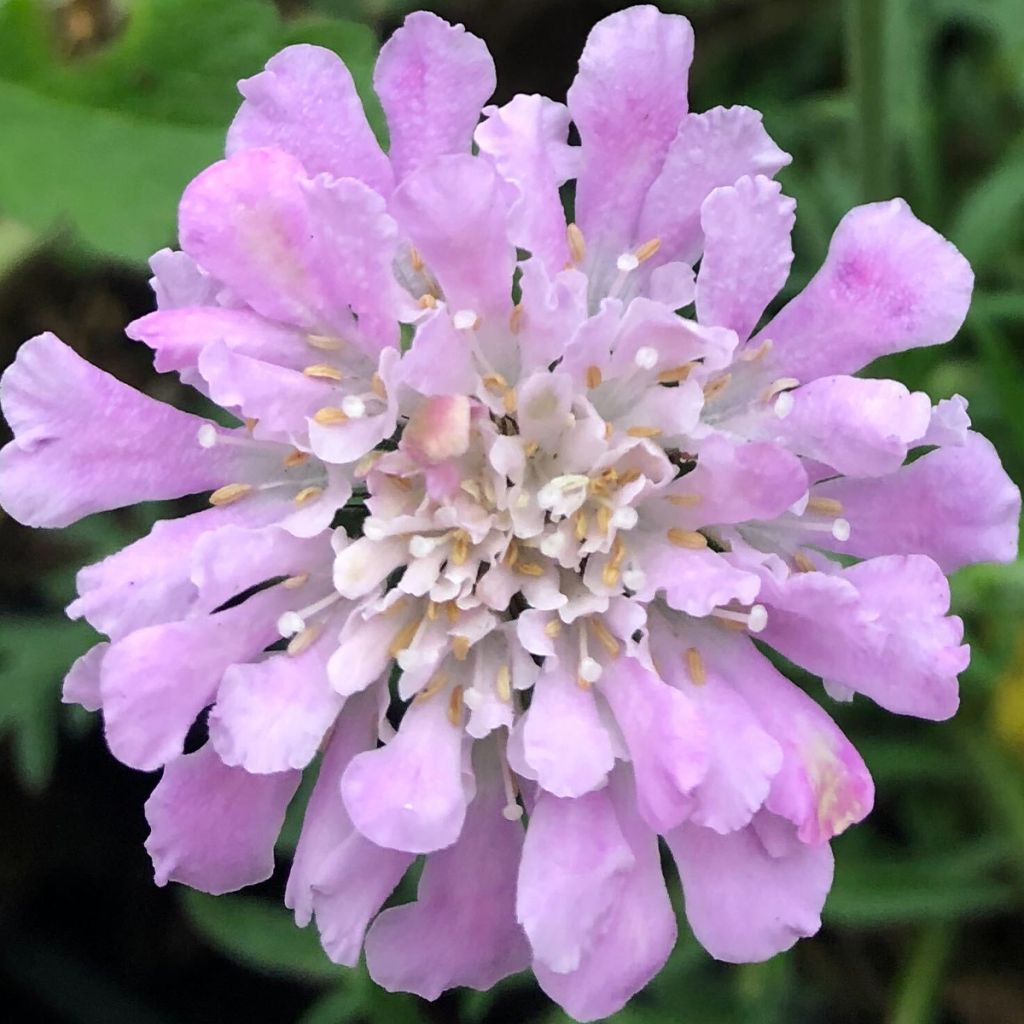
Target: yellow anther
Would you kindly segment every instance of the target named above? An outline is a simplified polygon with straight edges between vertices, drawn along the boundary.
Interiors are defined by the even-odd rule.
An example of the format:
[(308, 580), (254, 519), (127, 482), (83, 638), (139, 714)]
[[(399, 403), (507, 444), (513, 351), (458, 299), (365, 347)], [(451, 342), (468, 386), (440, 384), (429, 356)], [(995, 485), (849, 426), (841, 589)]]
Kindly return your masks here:
[(290, 640), (286, 648), (287, 654), (294, 657), (299, 655), (308, 649), (317, 639), (322, 631), (321, 625), (313, 625), (304, 629)]
[(706, 384), (703, 389), (705, 400), (708, 401), (716, 397), (724, 391), (731, 381), (731, 374), (725, 373)]
[(444, 673), (438, 670), (427, 682), (416, 695), (414, 699), (419, 700), (425, 700), (437, 694), (448, 682), (448, 676)]
[(432, 600), (428, 600), (426, 611), (426, 618), (430, 621), (436, 621), (438, 614), (438, 606), (436, 602)]
[(685, 363), (659, 372), (657, 376), (657, 381), (662, 384), (670, 384), (682, 382), (688, 378), (695, 365), (694, 363)]
[(469, 637), (462, 635), (457, 635), (452, 638), (452, 652), (456, 660), (460, 662), (464, 662), (468, 655), (471, 645)]
[(315, 334), (309, 334), (306, 338), (307, 343), (312, 347), (322, 351), (336, 351), (342, 348), (344, 343), (341, 339), (331, 336)]
[(417, 273), (421, 272), (424, 268), (425, 264), (421, 256), (418, 251), (414, 246), (410, 246), (409, 258), (412, 270)]
[(697, 685), (703, 685), (706, 681), (706, 672), (703, 660), (697, 648), (690, 647), (685, 653), (686, 663), (688, 672), (693, 683)]
[(611, 509), (607, 506), (600, 506), (597, 511), (596, 516), (596, 520), (598, 531), (602, 533), (607, 533), (610, 523), (612, 514)]
[(515, 567), (519, 556), (519, 548), (518, 541), (513, 537), (509, 543), (503, 559), (506, 565), (511, 568)]
[(521, 328), (524, 309), (521, 303), (514, 305), (509, 318), (509, 330), (514, 335), (518, 334)]
[(457, 567), (465, 564), (468, 558), (470, 539), (468, 534), (463, 530), (460, 529), (455, 531), (452, 543), (451, 552), (451, 560)]
[(448, 719), (453, 726), (457, 727), (461, 726), (463, 705), (463, 688), (460, 686), (455, 686), (452, 691), (449, 699), (448, 710)]
[(581, 675), (578, 675), (576, 681), (578, 687), (582, 690), (588, 690), (592, 688), (592, 684)]
[(626, 471), (619, 478), (618, 483), (620, 487), (626, 486), (638, 480), (642, 474), (638, 469), (633, 468)]
[(606, 422), (604, 429), (604, 440), (610, 440), (614, 433), (614, 425), (610, 422)]
[(507, 387), (503, 393), (502, 397), (503, 407), (506, 414), (511, 415), (515, 413), (517, 409), (518, 400), (516, 392), (512, 387)]
[(500, 700), (506, 703), (510, 703), (512, 694), (511, 685), (511, 675), (509, 665), (501, 665), (498, 671), (495, 683), (497, 694)]
[(529, 442), (528, 442), (524, 449), (524, 453), (527, 458), (529, 458), (536, 454), (540, 446), (538, 441), (534, 440)]
[(800, 572), (812, 572), (816, 571), (816, 567), (814, 563), (806, 553), (799, 551), (794, 554), (793, 560), (796, 567)]
[(626, 549), (621, 539), (618, 535), (613, 542), (611, 553), (611, 564), (617, 567), (620, 567), (626, 556)]
[(634, 438), (654, 438), (660, 436), (663, 432), (661, 428), (653, 426), (635, 426), (627, 429), (627, 435)]
[(667, 532), (667, 538), (674, 545), (683, 548), (697, 550), (705, 548), (708, 546), (707, 538), (702, 534), (696, 531), (687, 530), (679, 528), (670, 528)]
[(445, 602), (446, 616), (450, 624), (456, 623), (459, 619), (461, 615), (461, 610), (454, 600)]
[(602, 581), (606, 587), (614, 587), (618, 584), (620, 576), (620, 568), (609, 561), (604, 567), (602, 571)]
[(702, 496), (698, 494), (678, 494), (668, 496), (667, 500), (671, 504), (678, 507), (692, 507), (700, 504), (702, 500)]
[(571, 258), (573, 262), (578, 265), (583, 263), (586, 255), (585, 239), (582, 231), (576, 223), (570, 223), (567, 227), (567, 240)]
[(349, 419), (348, 415), (340, 408), (335, 407), (325, 407), (318, 410), (313, 417), (314, 421), (321, 425), (327, 426), (345, 424)]
[(746, 362), (753, 362), (758, 360), (767, 354), (773, 346), (772, 339), (765, 339), (760, 345), (753, 349), (749, 348), (745, 349), (740, 355), (740, 359)]
[(583, 541), (586, 536), (589, 527), (588, 518), (584, 511), (581, 509), (576, 512), (574, 519), (574, 528), (575, 536), (577, 541)]
[(311, 457), (309, 453), (294, 449), (283, 458), (283, 465), (287, 468), (293, 468), (306, 462)]
[(373, 392), (378, 398), (385, 399), (387, 396), (385, 384), (379, 373), (375, 372), (371, 378), (371, 388)]
[(297, 574), (289, 577), (282, 582), (282, 586), (287, 589), (297, 589), (303, 586), (310, 578), (310, 573), (305, 573)]
[(541, 577), (544, 573), (544, 569), (542, 565), (536, 563), (524, 562), (518, 562), (515, 569), (521, 574), (531, 577)]
[(501, 395), (508, 388), (508, 384), (505, 378), (499, 373), (491, 373), (486, 375), (482, 378), (482, 382), (485, 388), (494, 395)]
[(597, 639), (609, 654), (611, 657), (618, 657), (621, 650), (621, 645), (614, 635), (610, 632), (600, 618), (593, 617), (587, 620)]
[(420, 296), (418, 300), (418, 305), (424, 309), (433, 309), (437, 308), (438, 302), (437, 297), (428, 292)]
[(343, 375), (339, 369), (328, 364), (315, 364), (305, 367), (302, 372), (305, 376), (316, 379), (329, 380), (339, 382), (343, 380)]
[(559, 635), (562, 631), (563, 626), (561, 620), (557, 618), (554, 618), (547, 623), (544, 628), (544, 632), (546, 636), (553, 639)]
[(594, 389), (600, 386), (603, 380), (601, 369), (597, 365), (592, 365), (587, 368), (586, 375), (586, 384), (589, 389)]
[(843, 505), (839, 500), (826, 497), (815, 496), (809, 499), (807, 505), (807, 511), (826, 516), (837, 517), (841, 515), (843, 511)]
[(253, 490), (253, 485), (241, 483), (232, 483), (216, 489), (209, 497), (209, 504), (219, 507), (229, 505), (243, 498)]
[(395, 658), (410, 646), (421, 624), (421, 620), (413, 618), (398, 630), (394, 636), (389, 646), (388, 651), (390, 657)]
[(259, 418), (247, 417), (244, 421), (245, 428), (251, 436), (259, 422)]
[(655, 237), (644, 243), (635, 250), (635, 255), (641, 263), (653, 256), (660, 249), (661, 243), (660, 238)]
[(294, 498), (294, 503), (298, 506), (302, 506), (311, 502), (322, 496), (323, 492), (323, 488), (316, 486), (309, 486), (299, 491)]
[(766, 402), (770, 402), (777, 396), (783, 392), (798, 387), (800, 382), (797, 378), (789, 377), (775, 379), (762, 394), (762, 400)]

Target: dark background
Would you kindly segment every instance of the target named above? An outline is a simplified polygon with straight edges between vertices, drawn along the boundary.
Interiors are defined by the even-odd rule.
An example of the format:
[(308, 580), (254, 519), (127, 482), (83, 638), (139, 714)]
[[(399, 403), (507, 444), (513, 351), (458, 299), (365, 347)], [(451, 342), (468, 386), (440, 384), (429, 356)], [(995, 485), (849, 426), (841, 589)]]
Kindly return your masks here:
[[(215, 900), (152, 885), (141, 807), (155, 779), (123, 768), (107, 754), (96, 720), (58, 704), (61, 673), (91, 641), (89, 630), (63, 619), (75, 569), (134, 538), (164, 507), (99, 516), (62, 533), (31, 532), (0, 516), (0, 1000), (6, 1021), (81, 1024), (338, 1024), (343, 1021), (552, 1022), (565, 1020), (524, 975), (487, 996), (457, 992), (432, 1005), (376, 992), (363, 975), (328, 964), (312, 931), (295, 930), (279, 901), (295, 821), (282, 839), (279, 876), (255, 893)], [(747, 103), (763, 110), (769, 131), (796, 159), (779, 177), (799, 203), (792, 293), (819, 264), (836, 221), (855, 203), (900, 195), (968, 254), (979, 278), (975, 302), (962, 336), (944, 349), (907, 353), (877, 368), (939, 398), (957, 391), (969, 398), (975, 424), (995, 440), (1016, 480), (1024, 467), (1024, 377), (1020, 347), (1024, 314), (1024, 11), (1019, 0), (663, 0), (662, 9), (688, 14), (698, 35), (690, 107)], [(396, 0), (327, 0), (273, 4), (259, 0), (0, 0), (0, 365), (9, 362), (22, 339), (51, 328), (90, 359), (158, 397), (183, 401), (172, 380), (153, 374), (147, 352), (123, 338), (123, 324), (151, 308), (144, 257), (173, 240), (175, 199), (191, 175), (216, 158), (237, 99), (233, 82), (257, 71), (276, 48), (301, 38), (340, 50), (365, 88), (376, 48), (413, 5)], [(1017, 1024), (1024, 1021), (1024, 572), (1019, 566), (966, 569), (954, 582), (955, 602), (975, 651), (958, 719), (939, 725), (894, 718), (865, 703), (831, 709), (864, 753), (880, 791), (874, 816), (835, 843), (838, 876), (821, 935), (765, 965), (715, 965), (685, 936), (661, 977), (615, 1019), (618, 1024), (804, 1024)], [(500, 103), (519, 90), (563, 97), (589, 27), (622, 4), (592, 0), (465, 0), (428, 5), (484, 37), (497, 60)]]

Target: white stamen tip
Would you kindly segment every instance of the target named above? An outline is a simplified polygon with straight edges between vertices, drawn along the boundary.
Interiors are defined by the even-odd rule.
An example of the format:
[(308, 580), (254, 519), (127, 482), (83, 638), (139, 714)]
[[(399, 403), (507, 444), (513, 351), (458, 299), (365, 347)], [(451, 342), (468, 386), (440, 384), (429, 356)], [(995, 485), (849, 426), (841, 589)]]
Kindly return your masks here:
[(382, 524), (371, 518), (367, 518), (363, 524), (363, 535), (368, 539), (374, 541), (382, 540), (386, 535), (386, 531)]
[(566, 537), (561, 533), (556, 532), (547, 534), (542, 540), (540, 544), (540, 550), (545, 556), (554, 558), (559, 556), (563, 551), (566, 545)]
[(623, 273), (628, 273), (636, 270), (640, 263), (639, 259), (633, 252), (627, 252), (619, 256), (616, 262), (617, 269)]
[(782, 392), (776, 399), (773, 407), (776, 417), (780, 419), (784, 419), (792, 412), (795, 402), (794, 398), (790, 392)]
[(846, 519), (838, 518), (833, 522), (831, 531), (833, 536), (837, 541), (844, 542), (849, 540), (851, 532), (851, 528), (850, 524)]
[(659, 354), (657, 350), (650, 346), (643, 346), (635, 352), (634, 361), (637, 366), (643, 369), (649, 370), (654, 368), (657, 364), (659, 360)]
[(463, 330), (473, 329), (479, 319), (477, 315), (473, 310), (463, 309), (455, 312), (452, 318), (453, 325), (456, 329)]
[(411, 540), (409, 544), (409, 551), (410, 555), (416, 558), (424, 558), (428, 556), (433, 552), (437, 545), (437, 541), (433, 538), (420, 535), (415, 535)]
[(349, 418), (356, 419), (363, 417), (366, 411), (365, 403), (360, 397), (353, 395), (348, 395), (342, 401), (341, 406), (342, 410)]
[(506, 805), (502, 810), (502, 814), (505, 819), (511, 821), (518, 821), (522, 816), (523, 812), (522, 807), (517, 803), (513, 802)]
[(278, 631), (282, 637), (289, 638), (297, 635), (303, 631), (306, 627), (305, 620), (297, 613), (293, 611), (283, 613), (278, 619), (277, 624)]
[(756, 604), (751, 607), (748, 619), (748, 629), (753, 633), (760, 633), (766, 627), (768, 620), (768, 614), (766, 608), (762, 605)]
[(600, 679), (603, 671), (601, 664), (595, 659), (588, 656), (581, 660), (579, 666), (579, 674), (582, 679), (589, 683), (595, 683)]
[(623, 506), (615, 510), (610, 521), (611, 526), (618, 530), (629, 530), (636, 526), (638, 519), (638, 514), (635, 509), (629, 506)]
[(197, 433), (198, 442), (202, 448), (207, 449), (212, 448), (217, 444), (218, 436), (216, 428), (211, 424), (202, 424)]
[(622, 582), (625, 587), (632, 591), (638, 591), (642, 589), (646, 582), (646, 576), (643, 571), (636, 569), (629, 569), (622, 573)]

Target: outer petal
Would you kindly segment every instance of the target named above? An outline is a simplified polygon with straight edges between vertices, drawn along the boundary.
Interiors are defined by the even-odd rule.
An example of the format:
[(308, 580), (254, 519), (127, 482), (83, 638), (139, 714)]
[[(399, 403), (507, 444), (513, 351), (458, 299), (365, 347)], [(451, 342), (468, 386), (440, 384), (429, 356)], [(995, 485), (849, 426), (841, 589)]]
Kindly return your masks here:
[[(829, 845), (807, 846), (796, 842), (778, 857), (767, 849), (754, 824), (725, 836), (687, 823), (666, 836), (682, 880), (687, 917), (697, 939), (717, 959), (735, 963), (763, 961), (791, 947), (799, 938), (813, 935), (820, 926), (820, 912), (832, 882), (833, 860)], [(762, 811), (754, 821), (762, 824), (773, 817)]]
[(186, 735), (199, 712), (212, 701), (221, 677), (229, 664), (254, 656), (277, 637), (276, 619), (285, 608), (279, 587), (219, 614), (144, 628), (111, 645), (103, 661), (101, 686), (107, 742), (115, 756), (128, 766), (150, 771), (181, 753)]
[(399, 182), (413, 170), (438, 155), (468, 153), (482, 106), (494, 91), (496, 80), (494, 65), (484, 42), (459, 25), (453, 26), (431, 13), (422, 10), (409, 15), (402, 26), (382, 47), (374, 74), (374, 86), (387, 116), (390, 139), (390, 159)]
[(703, 324), (730, 327), (742, 341), (749, 337), (765, 309), (786, 281), (793, 256), (790, 238), (795, 220), (795, 201), (782, 195), (780, 184), (760, 175), (754, 178), (742, 177), (734, 186), (715, 189), (702, 204), (700, 218), (705, 239), (703, 256), (696, 284), (696, 308), (698, 320)]
[(637, 241), (637, 221), (646, 192), (658, 174), (670, 144), (687, 110), (687, 75), (693, 52), (693, 34), (688, 20), (678, 15), (664, 15), (651, 5), (644, 5), (617, 12), (597, 23), (589, 35), (581, 58), (578, 74), (568, 93), (568, 105), (580, 134), (582, 162), (577, 182), (576, 219), (589, 243), (613, 257)]
[(396, 737), (383, 747), (356, 755), (345, 772), (341, 784), (346, 807), (356, 829), (379, 846), (416, 853), (431, 852), (451, 845), (459, 836), (473, 790), (472, 776), (465, 771), (462, 732), (447, 719), (447, 701), (442, 694), (413, 704), (407, 710)]
[(637, 592), (638, 600), (649, 601), (660, 591), (664, 592), (666, 601), (672, 608), (700, 618), (707, 615), (715, 608), (735, 601), (748, 605), (756, 601), (761, 583), (756, 575), (734, 567), (724, 556), (708, 549), (694, 550), (676, 548), (666, 540), (659, 544), (650, 543), (635, 555), (646, 579)]
[(250, 775), (240, 769), (227, 767), (221, 762), (209, 743), (194, 753), (182, 755), (170, 762), (144, 808), (151, 831), (145, 846), (153, 861), (156, 883), (161, 886), (174, 880), (208, 893), (221, 895), (270, 878), (274, 868), (274, 846), (288, 805), (300, 781), (300, 773), (291, 771), (272, 775)]
[(518, 192), (509, 214), (510, 241), (532, 252), (552, 274), (561, 270), (569, 258), (564, 211), (559, 193), (560, 186), (575, 174), (575, 152), (567, 143), (570, 114), (565, 106), (538, 95), (517, 95), (504, 107), (486, 109), (487, 118), (476, 130), (475, 139), (481, 151), (491, 157), (499, 173)]
[(229, 451), (201, 448), (196, 434), (205, 421), (150, 399), (85, 361), (49, 332), (24, 343), (0, 382), (0, 404), (16, 438), (0, 451), (0, 503), (12, 517), (29, 526), (63, 527), (86, 515), (143, 501), (168, 499), (215, 488), (229, 482), (237, 456)]
[(333, 961), (353, 967), (358, 963), (366, 928), (412, 862), (413, 855), (377, 847), (355, 830), (347, 814), (340, 792), (340, 779), (351, 758), (375, 745), (379, 713), (377, 692), (357, 696), (346, 705), (326, 749), (317, 782), (306, 811), (285, 894), (285, 904), (294, 910), (297, 924), (307, 926), (315, 911), (323, 945)]
[(556, 669), (543, 673), (534, 686), (531, 706), (522, 722), (524, 759), (543, 789), (559, 797), (577, 797), (603, 786), (614, 763), (614, 752), (606, 727), (600, 718), (593, 694), (583, 689), (564, 671)]
[(62, 703), (77, 704), (89, 711), (98, 711), (102, 705), (102, 698), (100, 686), (102, 661), (110, 645), (104, 641), (96, 644), (74, 662), (65, 678), (62, 691)]
[[(477, 767), (478, 790), (457, 843), (428, 857), (420, 880), (417, 901), (383, 911), (374, 923), (366, 938), (367, 967), (375, 982), (389, 991), (407, 991), (433, 1001), (446, 989), (460, 985), (485, 990), (507, 976), (529, 966), (530, 948), (515, 918), (515, 879), (523, 843), (523, 824), (502, 817), (505, 799), (496, 763), (489, 766), (490, 778), (484, 765)], [(443, 934), (446, 940), (438, 944), (437, 935)]]
[(708, 738), (703, 720), (696, 705), (683, 692), (668, 685), (634, 659), (622, 657), (607, 667), (601, 679), (601, 691), (611, 707), (625, 738), (632, 763), (636, 786), (636, 804), (642, 818), (653, 831), (665, 833), (686, 819), (694, 805), (691, 793), (702, 780), (708, 768)]
[(1007, 475), (992, 444), (979, 434), (969, 432), (964, 446), (938, 448), (888, 476), (867, 480), (832, 480), (816, 487), (815, 495), (839, 500), (852, 527), (849, 541), (831, 545), (843, 552), (864, 557), (880, 555), (923, 553), (935, 560), (944, 572), (950, 573), (964, 565), (982, 561), (1010, 562), (1016, 558), (1021, 501), (1019, 490)]
[(576, 970), (601, 934), (623, 892), (636, 859), (618, 821), (609, 793), (604, 789), (575, 799), (562, 799), (541, 791), (532, 810), (518, 878), (516, 917), (527, 933), (536, 961), (561, 974)]
[(656, 836), (644, 824), (634, 810), (628, 780), (620, 778), (613, 782), (611, 791), (623, 833), (634, 855), (635, 863), (599, 937), (587, 953), (579, 968), (568, 973), (556, 973), (540, 962), (534, 966), (541, 988), (579, 1022), (604, 1018), (616, 1012), (662, 968), (675, 943), (677, 934), (676, 920), (664, 881)]
[(511, 306), (511, 285), (516, 253), (507, 236), (508, 199), (494, 168), (485, 161), (466, 155), (439, 157), (408, 175), (393, 195), (390, 208), (442, 289), (450, 310), (472, 310), (481, 316), (489, 327), (488, 316), (500, 315), (505, 329), (504, 317)]
[(968, 264), (952, 244), (916, 219), (903, 199), (857, 207), (844, 217), (834, 234), (825, 263), (801, 294), (791, 301), (757, 336), (774, 342), (765, 367), (776, 376), (792, 376), (806, 382), (822, 375), (852, 373), (881, 355), (949, 341), (964, 322), (973, 286), (973, 275)]
[(384, 155), (367, 121), (361, 101), (347, 67), (335, 53), (323, 47), (302, 44), (286, 47), (269, 60), (264, 71), (239, 83), (239, 90), (245, 98), (228, 131), (227, 155), (252, 148), (271, 147), (290, 153), (301, 162), (310, 176), (325, 172), (336, 178), (354, 177), (386, 196), (394, 185), (389, 159)]
[(773, 142), (764, 129), (760, 113), (746, 107), (738, 106), (729, 108), (718, 107), (701, 114), (691, 114), (683, 120), (666, 156), (663, 167), (647, 194), (640, 219), (638, 236), (644, 238), (659, 237), (662, 244), (652, 262), (659, 263), (678, 259), (693, 264), (701, 252), (703, 244), (700, 211), (706, 197), (717, 187), (731, 185), (745, 175), (771, 177), (791, 159)]

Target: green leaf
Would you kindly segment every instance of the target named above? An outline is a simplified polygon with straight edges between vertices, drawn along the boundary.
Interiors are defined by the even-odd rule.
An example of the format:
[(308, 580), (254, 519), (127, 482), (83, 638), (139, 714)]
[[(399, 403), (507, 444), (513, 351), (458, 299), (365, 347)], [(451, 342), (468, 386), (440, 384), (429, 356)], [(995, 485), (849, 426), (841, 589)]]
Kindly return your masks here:
[(88, 626), (60, 619), (12, 617), (5, 619), (0, 636), (0, 736), (10, 736), (15, 765), (21, 780), (28, 789), (37, 792), (43, 789), (51, 776), (56, 752), (61, 682), (72, 662), (95, 642), (96, 636)]
[(192, 925), (207, 942), (227, 956), (257, 970), (313, 982), (337, 982), (345, 976), (345, 969), (330, 962), (320, 946), (315, 930), (297, 928), (291, 915), (283, 906), (244, 896), (212, 896), (186, 889), (181, 894), (185, 911)]
[(361, 1018), (362, 999), (360, 994), (346, 989), (339, 989), (324, 996), (315, 1002), (298, 1020), (295, 1024), (347, 1024)]

